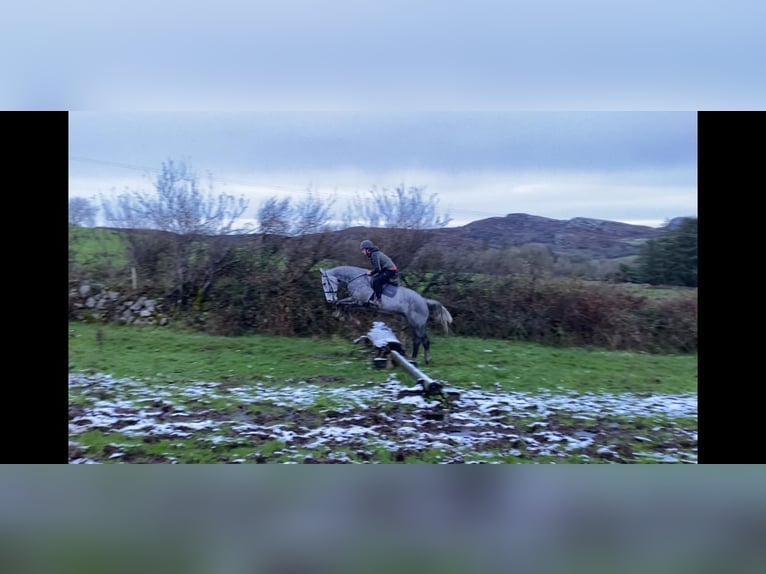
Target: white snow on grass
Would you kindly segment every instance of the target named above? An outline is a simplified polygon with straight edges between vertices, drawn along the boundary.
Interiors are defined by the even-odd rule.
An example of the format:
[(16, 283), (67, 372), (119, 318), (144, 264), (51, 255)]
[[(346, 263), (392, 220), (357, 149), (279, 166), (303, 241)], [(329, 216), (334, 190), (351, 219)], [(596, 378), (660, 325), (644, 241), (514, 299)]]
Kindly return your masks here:
[[(218, 444), (252, 442), (256, 454), (262, 441), (275, 440), (286, 444), (284, 451), (298, 458), (315, 449), (314, 458), (325, 458), (340, 448), (406, 450), (442, 449), (445, 461), (482, 458), (489, 462), (526, 452), (536, 455), (569, 456), (587, 448), (603, 456), (620, 456), (612, 444), (596, 444), (596, 434), (580, 430), (571, 435), (554, 430), (546, 421), (552, 415), (564, 415), (585, 425), (613, 417), (659, 417), (669, 422), (633, 435), (635, 446), (650, 441), (653, 432), (666, 432), (695, 445), (682, 453), (636, 453), (635, 462), (642, 457), (659, 462), (696, 462), (697, 432), (675, 427), (673, 418), (697, 418), (697, 395), (647, 395), (540, 391), (531, 393), (472, 388), (458, 389), (460, 396), (442, 418), (432, 416), (440, 401), (417, 396), (397, 397), (400, 391), (421, 388), (402, 384), (393, 376), (379, 384), (324, 386), (302, 382), (281, 386), (260, 382), (235, 386), (200, 381), (181, 383), (133, 380), (101, 374), (92, 375), (69, 373), (69, 390), (77, 399), (69, 418), (70, 448), (77, 445), (77, 436), (88, 431), (118, 432), (132, 438), (155, 437), (192, 439)], [(286, 416), (283, 424), (257, 424), (247, 410), (256, 405), (301, 413), (316, 404), (330, 406), (314, 409), (318, 419), (314, 428), (308, 428)], [(375, 406), (375, 425), (364, 415)], [(93, 462), (86, 456), (74, 457), (71, 463)], [(221, 412), (212, 407), (212, 403), (231, 405)], [(117, 462), (126, 456), (122, 450), (111, 455)], [(395, 414), (385, 409), (394, 405), (400, 405)], [(619, 428), (619, 423), (610, 422), (607, 428)], [(491, 454), (482, 446), (490, 443)], [(243, 462), (241, 453), (233, 462)], [(177, 452), (166, 455), (171, 460)], [(518, 445), (523, 434), (523, 446)]]

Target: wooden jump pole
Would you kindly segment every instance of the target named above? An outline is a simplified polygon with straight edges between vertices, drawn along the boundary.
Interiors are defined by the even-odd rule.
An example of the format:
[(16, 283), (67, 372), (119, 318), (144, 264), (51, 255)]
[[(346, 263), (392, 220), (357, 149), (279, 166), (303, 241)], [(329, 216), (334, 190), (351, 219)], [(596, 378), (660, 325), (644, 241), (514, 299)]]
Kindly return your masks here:
[(389, 327), (384, 322), (376, 321), (366, 335), (356, 340), (364, 339), (377, 349), (376, 360), (389, 357), (400, 366), (421, 385), (426, 396), (443, 394), (443, 384), (431, 378), (406, 358), (403, 346)]
[(394, 361), (406, 370), (417, 382), (421, 384), (426, 395), (437, 395), (442, 392), (443, 386), (441, 383), (431, 378), (409, 361), (396, 350), (391, 350), (390, 354)]

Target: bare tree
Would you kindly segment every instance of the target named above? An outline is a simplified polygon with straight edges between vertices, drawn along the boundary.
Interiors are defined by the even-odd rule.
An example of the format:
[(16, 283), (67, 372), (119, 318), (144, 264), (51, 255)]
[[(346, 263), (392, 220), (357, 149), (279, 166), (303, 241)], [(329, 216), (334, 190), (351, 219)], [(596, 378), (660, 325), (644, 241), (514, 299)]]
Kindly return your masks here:
[(431, 194), (427, 199), (423, 195), (425, 188), (414, 186), (406, 188), (403, 182), (392, 191), (386, 188), (379, 190), (374, 187), (369, 191), (369, 197), (362, 198), (356, 197), (352, 200), (344, 215), (344, 222), (348, 225), (366, 225), (372, 227), (381, 227), (403, 229), (429, 229), (446, 227), (452, 219), (449, 215), (439, 216), (437, 212), (438, 199), (436, 194)]
[(307, 198), (294, 205), (290, 198), (279, 199), (274, 196), (267, 198), (261, 205), (258, 211), (259, 231), (265, 234), (298, 236), (325, 231), (329, 229), (332, 218), (331, 209), (335, 202), (335, 198), (325, 199), (320, 198), (313, 190), (309, 189)]
[(321, 199), (313, 190), (309, 189), (307, 198), (296, 205), (295, 212), (294, 224), (291, 231), (295, 235), (303, 235), (311, 233), (316, 233), (329, 230), (332, 217), (332, 208), (336, 199), (332, 197), (325, 200)]
[[(133, 248), (134, 261), (137, 265), (157, 255), (157, 251), (152, 249), (152, 240), (158, 246), (165, 242), (169, 243), (174, 270), (176, 299), (183, 304), (190, 289), (196, 288), (204, 292), (209, 285), (215, 269), (215, 262), (222, 259), (225, 255), (215, 249), (215, 237), (245, 231), (233, 227), (247, 208), (247, 200), (225, 194), (214, 195), (211, 182), (207, 194), (201, 190), (198, 177), (186, 163), (169, 160), (163, 163), (154, 183), (153, 193), (135, 190), (122, 193), (113, 201), (101, 198), (106, 220), (114, 226), (131, 230), (128, 235)], [(201, 285), (191, 271), (207, 278)], [(160, 235), (147, 233), (146, 229), (167, 233)]]
[(99, 208), (86, 198), (78, 197), (74, 197), (69, 200), (69, 223), (80, 226), (87, 227), (94, 227), (96, 216)]
[(259, 232), (264, 234), (279, 235), (288, 235), (291, 229), (292, 207), (290, 197), (280, 200), (273, 196), (266, 199), (261, 205), (258, 211)]
[[(400, 269), (407, 269), (406, 273), (402, 273), (402, 281), (415, 283), (420, 281), (417, 275), (422, 275), (424, 271), (418, 263), (418, 252), (425, 244), (425, 230), (444, 227), (452, 220), (449, 215), (440, 216), (437, 212), (438, 200), (436, 194), (424, 197), (424, 187), (412, 186), (407, 188), (402, 182), (393, 190), (372, 188), (366, 197), (355, 197), (348, 206), (343, 218), (344, 225), (348, 227), (359, 225), (397, 229), (397, 233), (393, 236), (389, 235), (384, 250), (393, 257)], [(374, 241), (376, 237), (368, 237)], [(427, 259), (422, 259), (424, 265)]]
[(154, 184), (154, 193), (135, 191), (124, 193), (117, 198), (117, 210), (113, 209), (111, 204), (107, 204), (109, 220), (119, 226), (136, 224), (145, 229), (153, 229), (185, 235), (219, 235), (242, 231), (233, 227), (247, 208), (247, 202), (243, 197), (238, 198), (225, 194), (213, 194), (211, 182), (207, 194), (200, 189), (198, 176), (183, 162), (176, 163), (169, 160), (163, 164)]

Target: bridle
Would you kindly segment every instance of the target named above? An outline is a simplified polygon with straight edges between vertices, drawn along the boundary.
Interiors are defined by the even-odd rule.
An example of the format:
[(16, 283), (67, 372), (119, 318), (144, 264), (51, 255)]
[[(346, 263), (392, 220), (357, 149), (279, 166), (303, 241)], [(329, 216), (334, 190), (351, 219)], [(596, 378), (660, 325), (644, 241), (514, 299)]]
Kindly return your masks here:
[[(331, 278), (323, 269), (321, 272), (323, 279), (323, 289), (327, 301), (337, 301), (338, 297), (338, 293), (337, 286), (340, 280), (334, 276)], [(367, 273), (365, 272), (351, 279), (346, 282), (347, 285), (356, 280), (367, 275)]]
[(321, 270), (322, 278), (323, 289), (325, 297), (328, 302), (337, 301), (338, 297), (337, 295), (338, 293), (337, 288), (338, 280), (334, 277), (331, 279), (329, 275), (323, 270)]

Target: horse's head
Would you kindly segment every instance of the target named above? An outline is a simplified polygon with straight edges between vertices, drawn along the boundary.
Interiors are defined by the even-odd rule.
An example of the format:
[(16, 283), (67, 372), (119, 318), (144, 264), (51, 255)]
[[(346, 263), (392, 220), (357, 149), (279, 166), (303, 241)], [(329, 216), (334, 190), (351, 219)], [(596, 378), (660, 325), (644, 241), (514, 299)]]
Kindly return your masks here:
[(323, 290), (327, 302), (336, 302), (338, 299), (338, 279), (333, 275), (322, 269), (320, 269)]

